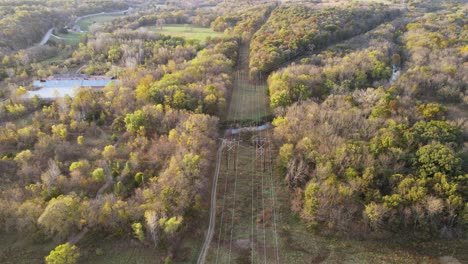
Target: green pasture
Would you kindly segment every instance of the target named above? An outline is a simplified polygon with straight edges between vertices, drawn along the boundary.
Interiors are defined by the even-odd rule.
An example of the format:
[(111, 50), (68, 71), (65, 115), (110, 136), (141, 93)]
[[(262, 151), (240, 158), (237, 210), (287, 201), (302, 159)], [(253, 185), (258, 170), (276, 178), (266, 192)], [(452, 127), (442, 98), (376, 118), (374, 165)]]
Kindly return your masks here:
[(70, 32), (66, 34), (55, 34), (50, 37), (49, 41), (52, 40), (58, 43), (63, 43), (67, 45), (71, 45), (73, 46), (77, 45), (81, 42), (81, 38), (83, 34), (76, 32)]
[(162, 28), (154, 26), (144, 27), (145, 29), (156, 32), (161, 34), (179, 37), (183, 37), (187, 39), (193, 39), (198, 40), (202, 42), (206, 40), (207, 37), (219, 37), (225, 35), (222, 33), (213, 31), (212, 29), (193, 25), (183, 25), (170, 24), (162, 26)]
[(250, 120), (258, 123), (263, 117), (270, 115), (269, 100), (267, 93), (267, 88), (266, 84), (256, 84), (250, 81), (245, 73), (239, 72), (234, 80), (234, 88), (232, 93), (229, 111), (227, 117), (227, 121), (235, 121)]
[(104, 15), (98, 15), (89, 17), (82, 19), (77, 23), (82, 31), (88, 31), (90, 26), (94, 24), (103, 24), (111, 22), (113, 20), (118, 17), (122, 16), (124, 15), (108, 15), (102, 14)]

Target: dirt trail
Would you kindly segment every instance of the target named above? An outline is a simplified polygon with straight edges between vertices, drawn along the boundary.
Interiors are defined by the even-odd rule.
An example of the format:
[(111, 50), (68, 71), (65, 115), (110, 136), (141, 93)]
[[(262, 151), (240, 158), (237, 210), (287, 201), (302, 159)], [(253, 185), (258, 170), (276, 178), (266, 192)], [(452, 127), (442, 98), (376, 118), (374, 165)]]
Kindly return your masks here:
[(224, 140), (218, 150), (217, 157), (217, 162), (215, 171), (214, 180), (212, 187), (211, 195), (210, 216), (209, 225), (205, 241), (198, 259), (196, 263), (205, 263), (206, 255), (208, 251), (214, 232), (216, 212), (216, 201), (217, 197), (216, 194), (217, 186), (219, 177), (220, 167), (221, 154), (225, 146)]

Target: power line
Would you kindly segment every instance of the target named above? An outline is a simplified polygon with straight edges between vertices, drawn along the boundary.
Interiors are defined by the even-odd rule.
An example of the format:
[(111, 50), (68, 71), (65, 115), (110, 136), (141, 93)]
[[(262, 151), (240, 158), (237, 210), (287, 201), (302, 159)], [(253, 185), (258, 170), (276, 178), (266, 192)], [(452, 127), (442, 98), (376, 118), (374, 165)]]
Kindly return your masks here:
[[(223, 200), (223, 202), (221, 210), (220, 229), (218, 238), (216, 256), (216, 263), (218, 263), (219, 251), (220, 247), (222, 230), (224, 215), (224, 209), (226, 201), (226, 197), (224, 197)], [(225, 186), (223, 194), (226, 196), (227, 192), (228, 178), (229, 169), (229, 165), (228, 163), (227, 169), (225, 173)], [(229, 154), (230, 152), (228, 150), (227, 154), (226, 159), (229, 159)], [(225, 144), (224, 138), (222, 144)]]

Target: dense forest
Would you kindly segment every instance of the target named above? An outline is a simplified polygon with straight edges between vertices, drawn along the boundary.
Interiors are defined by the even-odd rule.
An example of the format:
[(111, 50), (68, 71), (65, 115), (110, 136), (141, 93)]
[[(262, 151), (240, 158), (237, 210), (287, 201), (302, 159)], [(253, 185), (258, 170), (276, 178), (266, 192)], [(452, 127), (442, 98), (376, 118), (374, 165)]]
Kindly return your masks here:
[(266, 19), (269, 15), (274, 7), (274, 5), (268, 5), (264, 7), (263, 6), (257, 7), (249, 8), (240, 12), (235, 12), (234, 10), (223, 16), (219, 16), (211, 23), (211, 27), (216, 31), (223, 31), (228, 34), (232, 34), (240, 38), (244, 41), (249, 41), (252, 37), (256, 30), (257, 30), (262, 26)]
[[(399, 57), (397, 47), (392, 41), (397, 25), (385, 24), (373, 31), (355, 38), (345, 44), (336, 46), (314, 56), (302, 58), (298, 64), (283, 68), (271, 74), (268, 78), (271, 108), (288, 106), (295, 102), (312, 98), (325, 98), (330, 94), (346, 94), (353, 90), (366, 88), (374, 84), (385, 83), (389, 80), (392, 74), (392, 62), (391, 57)], [(355, 45), (359, 45), (359, 49), (352, 49)], [(368, 43), (367, 47), (361, 43)]]
[(402, 41), (405, 49), (405, 56), (408, 61), (405, 66), (407, 69), (406, 73), (399, 78), (396, 85), (404, 89), (406, 93), (413, 95), (418, 98), (425, 98), (429, 100), (436, 100), (442, 102), (467, 103), (466, 90), (468, 78), (466, 74), (466, 60), (468, 53), (466, 43), (466, 35), (467, 9), (455, 6), (450, 9), (428, 14), (421, 18), (407, 25), (406, 32), (402, 37)]
[(299, 6), (280, 7), (274, 10), (269, 19), (255, 35), (251, 43), (250, 70), (251, 77), (258, 77), (277, 69), (278, 65), (288, 61), (305, 52), (322, 48), (333, 43), (362, 33), (372, 28), (386, 20), (389, 20), (399, 14), (399, 10), (393, 10), (381, 5), (372, 5), (368, 7), (359, 6), (348, 6), (344, 8), (332, 8), (318, 11), (310, 8)]
[[(64, 238), (76, 232), (99, 230), (111, 233), (128, 232), (142, 233), (142, 223), (151, 232), (151, 239), (156, 245), (163, 242), (176, 245), (181, 233), (197, 212), (201, 198), (199, 193), (207, 187), (205, 176), (210, 166), (208, 160), (213, 156), (217, 134), (217, 118), (203, 113), (218, 113), (218, 108), (223, 109), (233, 63), (225, 54), (235, 55), (236, 42), (229, 39), (212, 41), (195, 56), (196, 49), (191, 46), (184, 47), (184, 40), (142, 35), (141, 47), (152, 45), (146, 65), (164, 65), (154, 71), (122, 72), (122, 76), (143, 75), (137, 83), (122, 77), (127, 87), (109, 86), (99, 96), (90, 90), (83, 90), (74, 98), (61, 100), (46, 106), (32, 116), (32, 123), (25, 126), (9, 123), (1, 128), (1, 151), (6, 155), (1, 164), (3, 174), (2, 183), (16, 182), (19, 186), (2, 191), (1, 223), (4, 228), (21, 232), (40, 232), (46, 235), (57, 235)], [(111, 58), (111, 49), (119, 49), (130, 41), (134, 51), (143, 52), (138, 47), (138, 34), (130, 38), (123, 32), (115, 32), (108, 41), (108, 46), (100, 42), (99, 36), (75, 52), (73, 60), (82, 60), (81, 55), (109, 54), (102, 60), (126, 63), (126, 58), (133, 62), (132, 50), (122, 50), (122, 58)], [(90, 65), (86, 71), (96, 71), (97, 65)], [(147, 54), (142, 52), (140, 60), (144, 61)], [(185, 58), (180, 55), (185, 54), (187, 62), (176, 62)], [(151, 53), (160, 49), (166, 49), (158, 53)]]
[[(0, 262), (9, 263), (90, 263), (129, 248), (150, 258), (136, 263), (186, 263), (196, 261), (206, 230), (210, 209), (210, 192), (216, 192), (219, 170), (226, 193), (218, 191), (215, 219), (231, 223), (229, 247), (229, 262), (233, 243), (236, 263), (252, 263), (255, 257), (254, 228), (263, 230), (264, 241), (277, 241), (276, 263), (309, 263), (311, 259), (341, 262), (334, 254), (343, 248), (353, 251), (362, 244), (344, 246), (344, 238), (375, 242), (378, 248), (393, 239), (399, 240), (389, 251), (422, 241), (466, 244), (468, 221), (468, 150), (467, 41), (468, 5), (460, 1), (410, 1), (406, 3), (359, 1), (241, 1), (150, 1), (0, 0), (0, 238)], [(75, 87), (73, 95), (47, 100), (38, 96), (25, 100), (34, 80), (45, 80), (56, 74), (98, 76), (116, 80), (103, 88)], [(261, 141), (269, 142), (270, 170), (271, 189), (249, 185), (229, 177), (255, 176), (263, 174), (240, 167), (230, 176), (230, 157), (239, 155), (241, 165), (245, 158), (254, 169), (260, 151), (254, 148)], [(235, 215), (235, 203), (248, 209), (252, 201), (252, 233), (236, 238), (234, 223), (244, 220)], [(88, 31), (73, 30), (77, 17), (127, 9), (131, 11), (110, 17), (91, 19)], [(448, 252), (435, 242), (429, 247), (432, 252), (417, 253), (413, 263), (430, 262), (439, 251)], [(51, 27), (56, 36), (43, 45), (37, 44)], [(326, 246), (316, 243), (318, 236), (334, 239)], [(263, 113), (249, 113), (262, 102), (266, 105)], [(224, 246), (220, 235), (213, 238), (218, 250)], [(268, 238), (265, 230), (274, 226), (276, 235)], [(233, 110), (246, 116), (228, 119)], [(254, 200), (264, 207), (254, 214)], [(325, 257), (314, 251), (327, 246)], [(265, 114), (259, 122), (250, 117)], [(206, 263), (214, 263), (214, 256), (209, 256)], [(265, 253), (265, 263), (274, 258)], [(381, 258), (381, 262), (391, 262), (392, 258)], [(68, 256), (69, 262), (56, 260)], [(272, 251), (266, 243), (259, 246)], [(241, 226), (243, 232), (251, 227)]]
[(355, 91), (349, 95), (334, 95), (319, 103), (311, 102), (289, 107), (284, 115), (275, 119), (275, 135), (283, 144), (280, 151), (280, 163), (291, 188), (296, 191), (291, 207), (312, 225), (322, 227), (333, 232), (351, 232), (362, 234), (370, 231), (417, 232), (425, 234), (442, 232), (443, 236), (455, 236), (463, 234), (461, 228), (465, 223), (462, 216), (466, 214), (467, 209), (464, 203), (466, 196), (466, 177), (462, 163), (461, 143), (463, 139), (459, 123), (443, 121), (443, 112), (438, 104), (423, 104), (415, 106), (413, 101), (403, 98), (399, 98), (395, 91), (386, 92), (382, 89)]
[[(279, 115), (274, 121), (276, 138), (281, 144), (279, 164), (294, 195), (291, 207), (313, 226), (326, 233), (333, 232), (362, 234), (369, 233), (406, 232), (421, 236), (435, 234), (450, 237), (463, 236), (468, 214), (467, 194), (466, 115), (466, 72), (463, 37), (466, 23), (466, 9), (454, 6), (452, 10), (428, 14), (410, 23), (406, 19), (383, 25), (364, 35), (330, 48), (318, 54), (302, 58), (299, 65), (292, 65), (269, 75), (270, 105), (278, 110)], [(392, 67), (405, 69), (396, 81), (391, 80)], [(452, 101), (451, 112), (443, 105)]]
[[(95, 32), (75, 48), (62, 46), (54, 47), (47, 46), (32, 48), (3, 58), (3, 66), (7, 69), (26, 72), (30, 75), (44, 78), (55, 73), (66, 73), (63, 69), (79, 67), (84, 64), (83, 72), (89, 74), (105, 74), (116, 76), (121, 84), (108, 86), (100, 94), (88, 89), (81, 89), (74, 98), (61, 98), (51, 104), (37, 97), (30, 102), (23, 102), (20, 98), (24, 88), (14, 91), (1, 114), (4, 120), (12, 120), (28, 116), (29, 122), (7, 122), (0, 127), (0, 150), (3, 158), (0, 162), (1, 180), (1, 195), (0, 224), (2, 231), (34, 234), (40, 241), (55, 237), (63, 240), (75, 235), (98, 232), (102, 234), (129, 234), (144, 242), (175, 251), (183, 234), (192, 228), (189, 223), (200, 214), (203, 193), (207, 190), (209, 173), (218, 135), (218, 115), (224, 111), (227, 97), (232, 87), (232, 71), (237, 57), (238, 43), (234, 38), (208, 39), (205, 43), (157, 34), (153, 32), (132, 30), (132, 19), (117, 19), (114, 23)], [(44, 66), (39, 56), (34, 56), (36, 62), (32, 64), (30, 53), (51, 50), (52, 54), (73, 49), (69, 57), (58, 65)], [(12, 83), (22, 80), (11, 74), (6, 81)], [(24, 62), (15, 60), (24, 53)]]

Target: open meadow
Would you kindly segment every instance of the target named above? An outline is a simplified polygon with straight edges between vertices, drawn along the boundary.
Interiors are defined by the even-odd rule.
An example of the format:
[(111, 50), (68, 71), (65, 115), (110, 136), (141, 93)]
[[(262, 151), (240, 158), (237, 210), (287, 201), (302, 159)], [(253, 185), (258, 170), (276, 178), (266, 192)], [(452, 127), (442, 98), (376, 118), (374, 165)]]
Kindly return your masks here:
[(223, 33), (213, 31), (212, 29), (193, 25), (189, 24), (177, 25), (179, 24), (169, 24), (164, 26), (161, 28), (156, 26), (152, 26), (144, 27), (146, 29), (158, 33), (166, 35), (179, 37), (183, 37), (187, 39), (194, 39), (203, 42), (205, 41), (207, 37), (220, 37), (224, 35)]
[(82, 19), (77, 22), (79, 23), (77, 23), (82, 31), (88, 31), (90, 26), (94, 24), (102, 24), (110, 22), (116, 18), (123, 16), (123, 15), (120, 14), (116, 15), (108, 15), (104, 14), (102, 15), (98, 15), (85, 18)]

